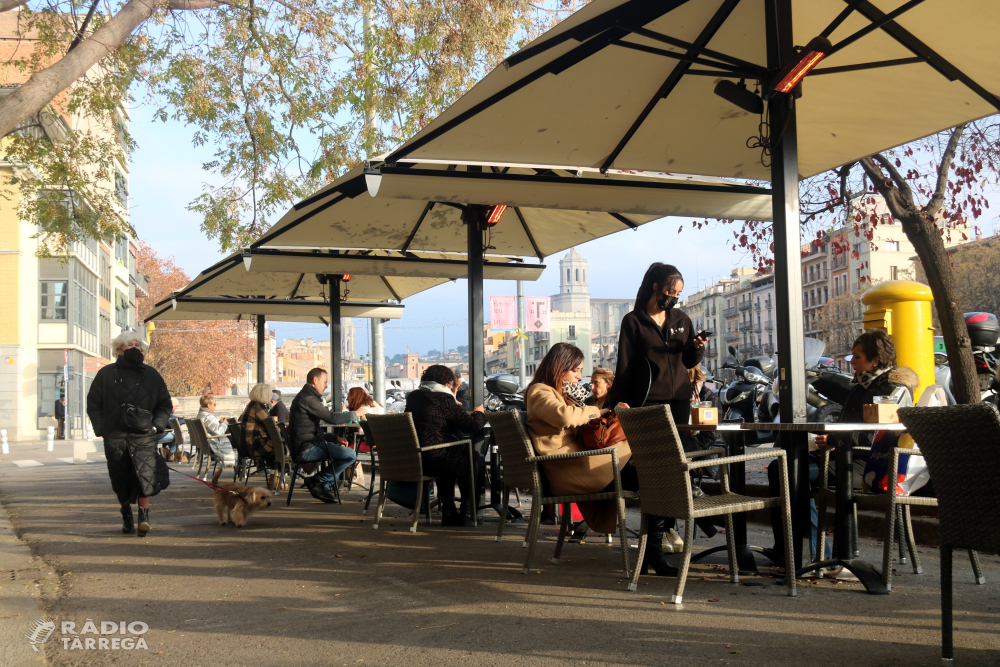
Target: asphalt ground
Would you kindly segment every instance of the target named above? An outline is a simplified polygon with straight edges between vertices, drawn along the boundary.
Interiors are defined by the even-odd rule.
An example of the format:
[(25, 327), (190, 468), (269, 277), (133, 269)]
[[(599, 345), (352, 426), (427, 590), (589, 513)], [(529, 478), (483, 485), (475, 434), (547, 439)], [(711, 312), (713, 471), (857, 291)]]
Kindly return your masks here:
[[(152, 532), (144, 538), (120, 534), (120, 518), (101, 454), (90, 454), (95, 463), (74, 465), (58, 460), (71, 457), (70, 445), (57, 443), (55, 453), (38, 444), (13, 445), (11, 455), (0, 457), (0, 501), (11, 526), (0, 520), (0, 569), (16, 571), (16, 579), (0, 575), (0, 665), (364, 665), (777, 665), (904, 667), (939, 664), (940, 620), (937, 550), (922, 548), (924, 575), (901, 566), (891, 596), (868, 596), (858, 583), (801, 580), (796, 598), (789, 598), (762, 561), (760, 575), (729, 584), (722, 555), (692, 568), (681, 606), (670, 605), (675, 578), (642, 577), (638, 593), (627, 592), (618, 547), (596, 537), (581, 545), (566, 545), (559, 565), (550, 564), (556, 527), (544, 525), (530, 574), (522, 576), (524, 520), (509, 526), (503, 542), (495, 543), (496, 522), (470, 529), (420, 525), (417, 534), (408, 533), (407, 510), (391, 505), (377, 532), (362, 511), (363, 490), (345, 494), (343, 505), (324, 505), (297, 488), (290, 508), (281, 500), (252, 517), (246, 528), (220, 527), (213, 511), (211, 489), (173, 473), (171, 487), (151, 501)], [(987, 585), (976, 586), (965, 554), (955, 554), (956, 665), (1000, 665), (1000, 557), (982, 555)], [(62, 622), (75, 622), (78, 633), (89, 620), (148, 624), (142, 638), (148, 649), (72, 649), (70, 635), (61, 635)], [(36, 654), (25, 635), (40, 618), (53, 619), (57, 628)], [(862, 538), (862, 557), (880, 563), (881, 547)], [(769, 531), (751, 525), (751, 540), (770, 546)], [(697, 550), (724, 543), (722, 535), (695, 541)], [(631, 510), (627, 523), (638, 527), (638, 512)], [(134, 638), (120, 630), (112, 638)]]

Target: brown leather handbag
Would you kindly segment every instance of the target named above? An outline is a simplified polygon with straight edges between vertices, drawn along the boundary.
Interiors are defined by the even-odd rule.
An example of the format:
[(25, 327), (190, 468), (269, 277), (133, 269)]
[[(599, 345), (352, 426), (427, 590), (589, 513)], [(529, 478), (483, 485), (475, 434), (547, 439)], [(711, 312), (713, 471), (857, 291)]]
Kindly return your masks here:
[(627, 439), (616, 415), (613, 410), (606, 416), (593, 419), (580, 429), (580, 433), (584, 446), (588, 450), (608, 448)]

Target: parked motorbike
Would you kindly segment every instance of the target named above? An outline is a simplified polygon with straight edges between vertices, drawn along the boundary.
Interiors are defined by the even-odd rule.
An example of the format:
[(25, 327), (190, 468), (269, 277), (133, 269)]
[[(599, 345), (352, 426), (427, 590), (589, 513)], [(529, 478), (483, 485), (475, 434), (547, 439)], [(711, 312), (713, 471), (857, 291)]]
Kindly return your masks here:
[[(732, 370), (736, 378), (727, 386), (719, 391), (720, 408), (725, 409), (725, 419), (741, 419), (746, 423), (757, 423), (764, 424), (774, 422), (770, 414), (768, 397), (776, 369), (776, 364), (770, 357), (762, 356), (745, 359), (742, 364), (737, 361), (735, 347), (728, 346), (729, 355), (722, 367)], [(753, 447), (774, 441), (773, 430), (756, 430), (746, 434), (746, 445)]]
[(486, 412), (495, 412), (513, 409), (526, 410), (525, 400), (516, 377), (510, 374), (499, 373), (486, 377), (485, 386), (488, 393), (483, 405)]
[[(1000, 341), (1000, 321), (995, 314), (982, 312), (973, 312), (964, 314), (971, 341), (982, 401), (996, 403), (1000, 394), (1000, 382), (997, 378), (998, 365), (997, 346)], [(939, 352), (935, 354), (935, 382), (942, 387), (950, 404), (955, 404), (952, 376), (946, 353)]]

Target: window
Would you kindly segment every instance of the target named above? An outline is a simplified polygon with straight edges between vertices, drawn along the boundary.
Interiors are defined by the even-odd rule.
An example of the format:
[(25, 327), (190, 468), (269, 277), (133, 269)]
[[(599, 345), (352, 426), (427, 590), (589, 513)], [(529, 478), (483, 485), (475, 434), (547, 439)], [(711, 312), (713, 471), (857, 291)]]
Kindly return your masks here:
[(858, 243), (853, 246), (854, 251), (860, 255), (862, 252), (862, 243)]
[(128, 263), (128, 244), (127, 239), (123, 236), (119, 236), (115, 242), (115, 258), (116, 264), (123, 267), (127, 267)]
[(100, 297), (110, 304), (112, 298), (111, 291), (112, 274), (110, 254), (101, 251), (100, 256), (100, 264), (101, 282), (99, 288)]
[(575, 278), (576, 282), (580, 282), (580, 271), (581, 270), (577, 269), (575, 271)]
[(124, 176), (116, 170), (114, 179), (115, 181), (115, 193), (121, 205), (126, 208), (128, 207), (128, 190), (127, 183)]
[(128, 326), (128, 300), (126, 295), (122, 294), (122, 292), (116, 289), (115, 292), (115, 322), (118, 327), (125, 328)]
[(571, 273), (570, 269), (567, 268), (566, 273), (566, 280), (568, 283), (571, 279)]
[(42, 281), (40, 285), (41, 293), (40, 305), (41, 309), (40, 319), (48, 321), (63, 321), (67, 320), (68, 292), (68, 281)]
[(824, 296), (823, 301), (825, 303), (829, 301), (829, 290), (828, 286), (824, 286), (823, 291)]
[(576, 339), (576, 326), (574, 325), (569, 325), (568, 330), (569, 328), (568, 335), (569, 339)]
[(889, 268), (890, 276), (890, 280), (894, 281), (898, 279), (897, 276), (897, 267), (895, 266), (890, 266)]
[(885, 241), (885, 251), (894, 251), (899, 252), (899, 241)]
[(101, 355), (104, 359), (111, 360), (111, 348), (110, 344), (111, 338), (111, 325), (110, 314), (105, 311), (101, 310), (99, 315), (100, 319), (100, 351)]

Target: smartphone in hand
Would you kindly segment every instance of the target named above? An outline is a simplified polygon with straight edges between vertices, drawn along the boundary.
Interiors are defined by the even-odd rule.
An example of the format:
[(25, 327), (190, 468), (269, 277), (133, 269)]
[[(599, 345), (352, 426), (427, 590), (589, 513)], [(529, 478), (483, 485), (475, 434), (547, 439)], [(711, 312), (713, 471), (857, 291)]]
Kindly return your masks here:
[(714, 335), (714, 332), (708, 331), (702, 331), (697, 334), (697, 336), (705, 340), (707, 340), (710, 336)]

